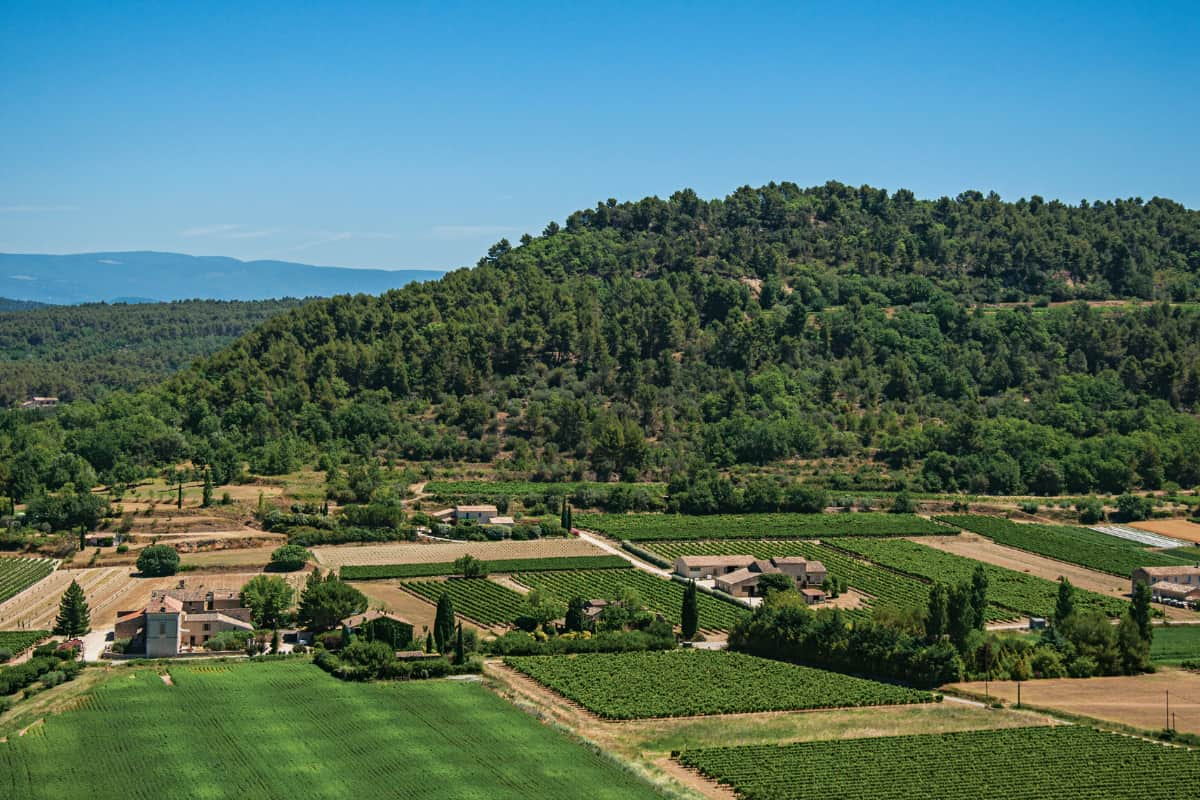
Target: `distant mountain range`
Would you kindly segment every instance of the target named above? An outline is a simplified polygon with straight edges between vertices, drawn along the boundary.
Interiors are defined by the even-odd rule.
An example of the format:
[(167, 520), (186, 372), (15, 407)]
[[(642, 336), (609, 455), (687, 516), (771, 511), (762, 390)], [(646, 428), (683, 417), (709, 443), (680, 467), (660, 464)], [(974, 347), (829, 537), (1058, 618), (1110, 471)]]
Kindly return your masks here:
[(30, 254), (0, 254), (0, 297), (14, 300), (58, 304), (97, 302), (153, 302), (185, 299), (254, 300), (288, 297), (307, 297), (362, 293), (377, 294), (412, 282), (440, 278), (444, 270), (390, 270), (339, 268), (278, 261), (244, 261), (227, 257), (203, 257), (167, 252), (135, 251), (54, 255)]

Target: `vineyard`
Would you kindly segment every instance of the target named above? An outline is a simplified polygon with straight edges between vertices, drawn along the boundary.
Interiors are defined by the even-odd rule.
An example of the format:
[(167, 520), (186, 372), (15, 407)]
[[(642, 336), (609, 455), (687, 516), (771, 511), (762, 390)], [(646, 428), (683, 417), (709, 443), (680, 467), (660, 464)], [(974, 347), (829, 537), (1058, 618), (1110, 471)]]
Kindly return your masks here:
[(425, 486), (425, 494), (447, 498), (475, 497), (485, 498), (536, 496), (570, 496), (581, 491), (590, 491), (598, 493), (606, 493), (616, 488), (631, 490), (644, 490), (656, 497), (662, 497), (667, 489), (664, 483), (611, 483), (589, 482), (542, 483), (523, 481), (482, 481), (460, 480), (456, 481), (428, 481)]
[(1180, 787), (1184, 795), (1200, 781), (1200, 753), (1079, 726), (1062, 726), (810, 742), (683, 751), (678, 757), (679, 762), (735, 789), (745, 800), (799, 800), (816, 796), (855, 800), (911, 800), (916, 797), (943, 800), (1039, 800), (1058, 797), (1103, 800), (1138, 800), (1167, 793), (1147, 791), (1147, 785)]
[[(929, 585), (921, 580), (881, 568), (850, 556), (844, 552), (822, 544), (798, 541), (751, 541), (742, 540), (711, 542), (656, 542), (652, 551), (671, 561), (683, 555), (724, 555), (745, 554), (764, 559), (783, 556), (800, 556), (821, 561), (832, 576), (846, 580), (852, 588), (870, 596), (866, 605), (881, 605), (897, 607), (926, 607), (928, 603)], [(872, 614), (868, 607), (841, 612), (851, 619), (867, 619)], [(1010, 612), (1000, 612), (998, 618), (1011, 617)]]
[(1146, 550), (1135, 543), (1079, 526), (1032, 524), (1021, 524), (997, 517), (974, 515), (939, 516), (940, 521), (987, 537), (1000, 544), (1127, 578), (1137, 567), (1152, 566), (1175, 566), (1192, 562), (1181, 557)]
[(484, 578), (401, 582), (401, 587), (431, 602), (436, 604), (443, 593), (448, 593), (455, 611), (477, 622), (487, 625), (506, 624), (512, 622), (523, 613), (524, 599), (519, 593)]
[(812, 539), (849, 536), (903, 536), (953, 534), (953, 529), (913, 515), (870, 512), (839, 514), (764, 513), (759, 514), (690, 516), (659, 514), (579, 514), (574, 518), (577, 527), (593, 530), (614, 538), (636, 542), (641, 541), (723, 539), (780, 539), (791, 538)]
[(0, 797), (42, 800), (86, 796), (91, 800), (158, 800), (162, 798), (254, 798), (258, 800), (363, 797), (520, 799), (543, 796), (571, 800), (649, 800), (660, 796), (633, 775), (516, 708), (478, 684), (455, 681), (363, 683), (337, 681), (303, 660), (244, 664), (171, 665), (172, 687), (165, 684), (154, 669), (122, 670), (85, 696), (73, 710), (49, 717), (27, 735), (0, 742)]
[[(863, 539), (848, 538), (837, 541), (837, 546), (884, 566), (928, 580), (952, 584), (969, 581), (974, 570), (981, 562), (951, 554), (904, 539)], [(1056, 606), (1058, 586), (1055, 582), (996, 566), (984, 564), (988, 579), (988, 597), (990, 602), (1003, 608), (1033, 616), (1052, 617)], [(1121, 616), (1128, 604), (1119, 599), (1076, 588), (1075, 601), (1077, 606), (1101, 609), (1108, 616)]]
[(520, 657), (508, 657), (504, 662), (604, 718), (628, 719), (919, 703), (934, 701), (933, 694), (835, 673), (726, 651), (684, 650), (678, 651)]
[(0, 631), (0, 650), (5, 650), (14, 655), (20, 653), (34, 644), (50, 636), (50, 632), (43, 630), (23, 630), (19, 631)]
[[(519, 573), (515, 577), (521, 584), (544, 591), (566, 604), (573, 596), (588, 599), (617, 599), (624, 590), (632, 589), (636, 592), (641, 602), (649, 611), (660, 614), (673, 625), (679, 625), (684, 587), (680, 584), (631, 568), (622, 570), (595, 570), (560, 572), (539, 572)], [(749, 613), (745, 607), (699, 592), (698, 599), (700, 628), (710, 630), (728, 630), (742, 614)]]
[[(584, 569), (607, 569), (628, 567), (629, 562), (618, 556), (603, 555), (599, 556), (587, 556), (511, 559), (504, 559), (484, 562), (491, 573), (508, 573), (524, 571), (550, 571)], [(450, 575), (457, 574), (453, 562), (344, 566), (338, 571), (342, 580), (361, 580), (395, 578), (411, 578)]]
[(53, 559), (39, 558), (0, 558), (0, 602), (9, 599), (48, 575), (54, 571), (56, 563)]

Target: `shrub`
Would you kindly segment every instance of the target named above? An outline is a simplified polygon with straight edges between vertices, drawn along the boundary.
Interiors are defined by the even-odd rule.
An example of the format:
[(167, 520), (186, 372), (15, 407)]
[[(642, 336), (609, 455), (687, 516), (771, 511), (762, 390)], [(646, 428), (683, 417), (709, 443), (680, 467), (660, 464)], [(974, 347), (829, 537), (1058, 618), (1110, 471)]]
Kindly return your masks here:
[(180, 559), (178, 554), (174, 548), (167, 545), (151, 545), (143, 550), (139, 555), (137, 562), (138, 570), (145, 576), (151, 577), (168, 576), (173, 575), (178, 571)]
[(253, 636), (253, 632), (242, 630), (221, 631), (213, 636), (204, 644), (205, 649), (211, 651), (237, 651), (244, 650), (248, 642)]
[(8, 662), (13, 656), (13, 652), (6, 648), (0, 648), (0, 664)]
[(1074, 678), (1089, 678), (1100, 674), (1099, 666), (1095, 660), (1089, 656), (1079, 656), (1070, 663), (1067, 670), (1069, 677)]
[(60, 670), (53, 670), (44, 674), (40, 680), (45, 688), (51, 688), (60, 684), (66, 680), (66, 676), (64, 672)]
[(275, 570), (290, 572), (302, 569), (313, 556), (310, 551), (296, 544), (286, 544), (273, 551), (270, 558), (270, 567)]
[(116, 549), (117, 553), (122, 554), (129, 552), (129, 546), (123, 543), (118, 545)]

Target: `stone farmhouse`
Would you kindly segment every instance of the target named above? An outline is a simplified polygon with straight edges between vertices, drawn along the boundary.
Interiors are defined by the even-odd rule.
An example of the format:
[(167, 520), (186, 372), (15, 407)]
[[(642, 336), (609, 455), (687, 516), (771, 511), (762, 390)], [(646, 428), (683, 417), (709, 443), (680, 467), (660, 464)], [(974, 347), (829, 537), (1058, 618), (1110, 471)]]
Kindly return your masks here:
[(682, 556), (675, 561), (675, 573), (686, 578), (697, 579), (712, 579), (716, 589), (737, 597), (753, 597), (759, 595), (758, 586), (759, 580), (763, 574), (784, 574), (791, 578), (796, 588), (801, 590), (806, 602), (813, 605), (823, 602), (826, 596), (819, 588), (827, 577), (827, 570), (821, 562), (808, 560), (801, 557), (776, 557), (769, 559), (757, 559), (748, 555), (731, 555), (727, 556)]
[(1144, 582), (1152, 587), (1159, 582), (1171, 583), (1200, 588), (1200, 566), (1181, 565), (1177, 566), (1141, 567), (1133, 571), (1131, 577), (1131, 589), (1136, 587), (1139, 582)]
[(114, 635), (118, 639), (131, 639), (130, 652), (142, 652), (148, 657), (171, 657), (201, 647), (214, 635), (231, 630), (253, 631), (251, 610), (242, 606), (237, 592), (186, 588), (184, 581), (175, 589), (153, 591), (145, 608), (118, 612)]
[(495, 505), (461, 505), (455, 507), (453, 515), (456, 522), (468, 521), (472, 521), (482, 524), (490, 524), (498, 515), (498, 511)]
[(32, 409), (39, 409), (52, 408), (58, 405), (59, 401), (57, 397), (51, 397), (35, 396), (21, 403), (20, 408), (25, 410)]

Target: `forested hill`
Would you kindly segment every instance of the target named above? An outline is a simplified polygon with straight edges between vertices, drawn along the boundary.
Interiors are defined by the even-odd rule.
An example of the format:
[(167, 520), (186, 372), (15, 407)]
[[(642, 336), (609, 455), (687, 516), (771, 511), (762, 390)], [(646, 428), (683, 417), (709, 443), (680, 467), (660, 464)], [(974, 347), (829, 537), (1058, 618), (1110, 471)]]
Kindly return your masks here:
[[(1009, 203), (974, 193), (937, 201), (832, 184), (807, 191), (787, 184), (740, 190), (724, 200), (703, 202), (690, 192), (628, 204), (605, 203), (512, 246), (502, 241), (474, 268), (374, 297), (338, 297), (308, 304), (267, 323), (140, 400), (69, 409), (45, 424), (45, 448), (78, 452), (105, 478), (185, 457), (229, 471), (242, 458), (257, 472), (283, 472), (320, 458), (326, 465), (373, 455), (494, 461), (515, 473), (547, 478), (587, 474), (662, 477), (698, 510), (731, 506), (740, 489), (713, 477), (712, 468), (777, 465), (837, 488), (919, 488), (1003, 493), (1108, 491), (1199, 483), (1200, 315), (1192, 304), (1200, 277), (1200, 215), (1171, 202), (1132, 200), (1072, 207), (1039, 200)], [(1142, 308), (1096, 309), (1082, 303), (1055, 308), (980, 309), (980, 301), (1157, 298)]]
[(158, 382), (202, 356), (210, 355), (268, 318), (298, 306), (303, 301), (290, 299), (248, 302), (200, 301), (126, 305), (91, 304), (76, 306), (45, 306), (31, 302), (29, 310), (0, 310), (0, 405), (12, 406), (34, 395), (59, 396), (65, 403), (84, 398), (94, 399), (116, 389), (133, 390)]

